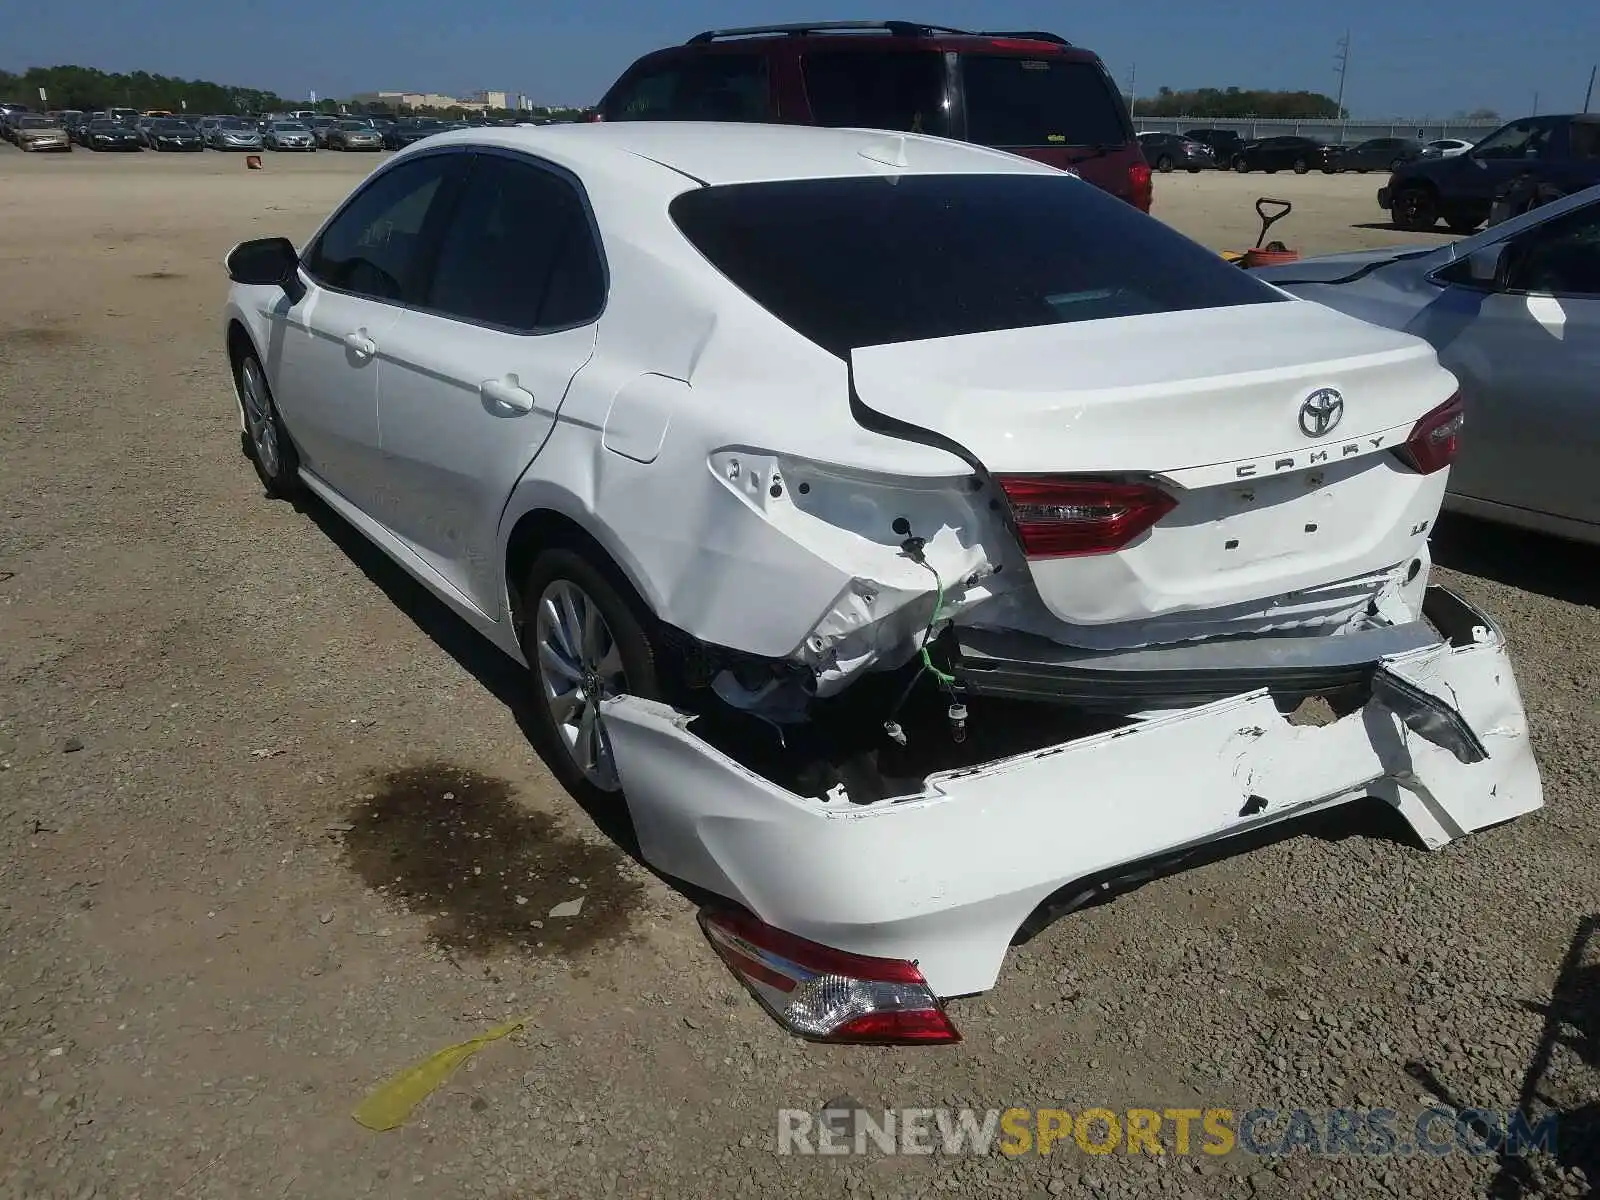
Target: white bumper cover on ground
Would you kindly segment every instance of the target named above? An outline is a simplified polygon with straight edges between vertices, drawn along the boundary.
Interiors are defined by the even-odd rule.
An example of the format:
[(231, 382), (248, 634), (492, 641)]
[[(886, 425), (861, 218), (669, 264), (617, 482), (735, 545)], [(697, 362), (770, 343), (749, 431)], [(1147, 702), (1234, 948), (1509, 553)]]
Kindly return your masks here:
[(1457, 603), (1454, 609), (1478, 629), (1445, 630), (1453, 640), (1384, 661), (1390, 672), (1455, 708), (1489, 754), (1471, 765), (1416, 734), (1377, 701), (1326, 726), (1291, 726), (1265, 691), (1252, 692), (1107, 733), (932, 778), (919, 796), (860, 806), (796, 796), (731, 760), (686, 730), (693, 716), (631, 696), (609, 702), (605, 718), (643, 855), (655, 868), (738, 902), (770, 925), (841, 950), (917, 962), (939, 996), (970, 994), (992, 987), (1014, 934), (1039, 904), (1070, 883), (1370, 795), (1393, 804), (1428, 848), (1541, 807), (1542, 795), (1522, 705), (1503, 639), (1488, 619)]

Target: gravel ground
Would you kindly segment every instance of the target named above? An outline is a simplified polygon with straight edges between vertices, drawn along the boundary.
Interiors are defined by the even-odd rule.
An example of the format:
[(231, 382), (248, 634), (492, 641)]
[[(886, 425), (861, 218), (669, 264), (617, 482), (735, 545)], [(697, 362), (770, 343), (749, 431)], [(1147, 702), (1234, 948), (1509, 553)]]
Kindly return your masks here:
[[(1450, 522), (1436, 539), (1442, 577), (1500, 618), (1511, 637), (1546, 781), (1545, 811), (1429, 855), (1375, 811), (1343, 812), (1056, 922), (1013, 953), (995, 991), (952, 1006), (966, 1041), (937, 1051), (818, 1048), (787, 1039), (747, 998), (701, 940), (690, 900), (641, 867), (619, 846), (614, 814), (583, 812), (553, 783), (519, 731), (516, 673), (328, 513), (266, 502), (240, 451), (216, 320), (225, 290), (219, 259), (236, 239), (277, 231), (301, 238), (375, 159), (270, 156), (262, 173), (229, 156), (24, 156), (0, 146), (0, 848), (0, 1197), (910, 1195), (1084, 1196), (1586, 1195), (1600, 1182), (1600, 936), (1579, 936), (1600, 907), (1600, 717), (1595, 698), (1600, 570), (1593, 550)], [(1491, 1107), (1515, 1103), (1532, 1073), (1540, 1102), (1565, 1114), (1560, 1146), (1527, 1169), (1465, 1154), (1357, 1159), (1052, 1154), (1048, 1156), (804, 1158), (776, 1154), (776, 1111), (850, 1098), (864, 1106), (1394, 1107), (1405, 1121), (1436, 1100)], [(1298, 204), (1275, 235), (1308, 252), (1418, 240), (1376, 226), (1375, 177), (1158, 177), (1158, 215), (1219, 249), (1255, 239), (1249, 200), (1268, 190)], [(527, 1028), (486, 1049), (394, 1133), (370, 1134), (347, 1115), (371, 1085), (420, 1056), (517, 1015)], [(581, 897), (576, 918), (538, 916)]]

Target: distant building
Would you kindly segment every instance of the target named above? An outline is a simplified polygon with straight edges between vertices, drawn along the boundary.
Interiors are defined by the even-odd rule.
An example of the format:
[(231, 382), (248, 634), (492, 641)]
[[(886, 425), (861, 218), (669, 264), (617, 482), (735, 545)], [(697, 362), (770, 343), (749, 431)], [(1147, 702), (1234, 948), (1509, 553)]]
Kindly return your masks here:
[(379, 106), (390, 109), (459, 109), (469, 111), (481, 111), (507, 108), (507, 93), (503, 91), (481, 91), (468, 98), (457, 98), (438, 93), (394, 91), (378, 91), (353, 95), (350, 101), (353, 106), (364, 107)]

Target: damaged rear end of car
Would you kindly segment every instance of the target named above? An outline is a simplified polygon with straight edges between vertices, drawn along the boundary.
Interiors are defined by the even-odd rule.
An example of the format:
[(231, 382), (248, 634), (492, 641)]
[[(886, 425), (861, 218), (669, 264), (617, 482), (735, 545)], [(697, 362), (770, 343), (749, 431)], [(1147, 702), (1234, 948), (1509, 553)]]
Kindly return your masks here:
[[(705, 918), (711, 943), (767, 1009), (794, 1034), (823, 1040), (932, 1043), (958, 1038), (942, 999), (989, 989), (1020, 926), (1233, 837), (1369, 796), (1390, 803), (1429, 848), (1540, 807), (1541, 789), (1505, 639), (1490, 618), (1431, 581), (1427, 542), (1462, 429), (1455, 382), (1426, 344), (1287, 297), (1125, 206), (1057, 174), (1022, 170), (958, 175), (901, 173), (688, 189), (671, 204), (675, 226), (738, 298), (827, 358), (810, 380), (775, 347), (760, 367), (795, 374), (782, 394), (828, 393), (760, 429), (729, 382), (751, 366), (750, 327), (708, 321), (648, 461), (698, 464), (664, 543), (698, 548), (650, 594), (701, 685), (666, 701), (625, 695), (604, 702), (605, 730), (645, 859), (731, 902)], [(597, 485), (597, 506), (643, 528), (644, 467), (630, 464)], [(736, 410), (718, 440), (703, 405)]]

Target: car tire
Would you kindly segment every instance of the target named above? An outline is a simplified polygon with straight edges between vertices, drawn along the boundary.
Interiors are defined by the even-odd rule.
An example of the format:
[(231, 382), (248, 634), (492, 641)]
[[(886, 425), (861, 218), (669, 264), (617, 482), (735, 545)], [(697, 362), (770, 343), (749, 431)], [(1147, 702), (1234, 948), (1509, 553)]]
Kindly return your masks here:
[(1160, 155), (1155, 166), (1157, 171), (1164, 174), (1173, 172), (1174, 162), (1170, 155)]
[(1446, 227), (1453, 233), (1464, 236), (1475, 232), (1484, 222), (1486, 218), (1482, 213), (1455, 213), (1445, 215), (1444, 219)]
[(1246, 160), (1242, 156), (1234, 158), (1232, 165), (1234, 171), (1238, 173), (1248, 173), (1250, 168)]
[(1365, 175), (1369, 173), (1369, 168), (1355, 168), (1357, 174)]
[(1293, 172), (1300, 175), (1308, 173), (1310, 169), (1310, 164), (1305, 158), (1297, 158), (1292, 165)]
[(1407, 160), (1403, 158), (1397, 158), (1389, 164), (1389, 169), (1391, 173), (1401, 170), (1406, 165)]
[(298, 454), (277, 410), (265, 372), (255, 352), (251, 349), (242, 354), (235, 365), (235, 385), (245, 428), (241, 435), (244, 452), (250, 459), (269, 497), (276, 499), (294, 499), (301, 490)]
[(652, 699), (660, 697), (657, 648), (649, 631), (655, 623), (619, 572), (608, 563), (602, 566), (581, 550), (556, 545), (539, 553), (529, 568), (521, 592), (525, 608), (520, 638), (530, 669), (531, 710), (529, 736), (554, 775), (583, 804), (603, 807), (616, 805), (622, 790), (599, 711), (599, 699), (590, 699), (597, 687), (601, 697), (626, 693)]
[(1439, 214), (1437, 197), (1432, 188), (1418, 183), (1398, 188), (1391, 201), (1391, 212), (1393, 223), (1401, 229), (1412, 231), (1430, 231), (1436, 226)]

